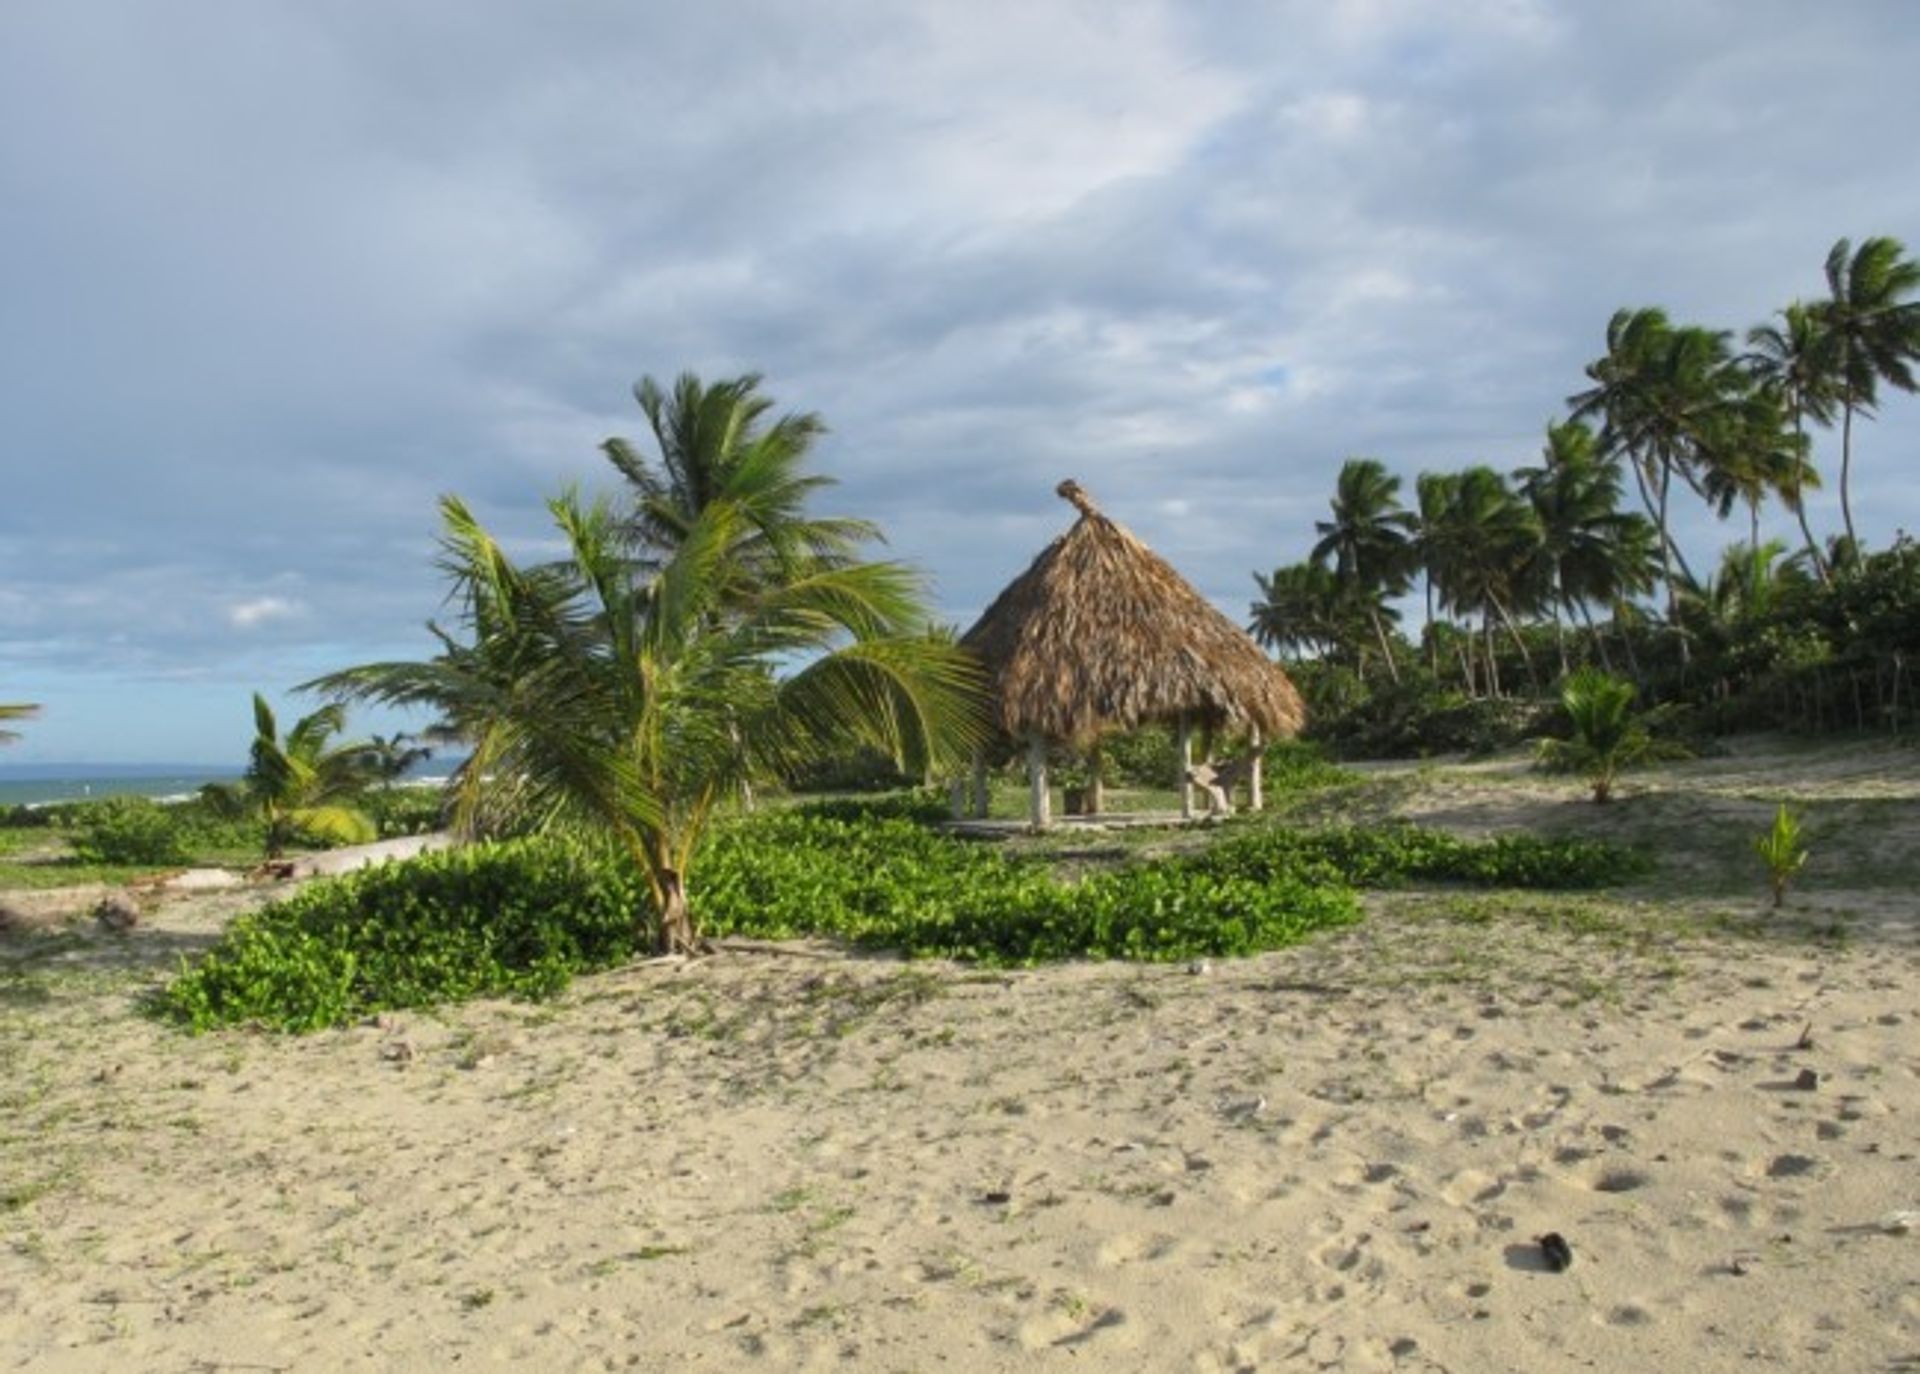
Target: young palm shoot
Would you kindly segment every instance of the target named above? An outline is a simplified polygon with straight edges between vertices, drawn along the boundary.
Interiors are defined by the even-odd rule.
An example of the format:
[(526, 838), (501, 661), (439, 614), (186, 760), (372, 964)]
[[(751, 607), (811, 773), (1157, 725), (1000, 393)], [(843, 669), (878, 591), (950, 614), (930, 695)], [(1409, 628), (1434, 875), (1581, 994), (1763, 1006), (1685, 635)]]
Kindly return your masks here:
[(1778, 808), (1771, 828), (1756, 840), (1756, 849), (1766, 868), (1775, 909), (1783, 906), (1789, 885), (1810, 856), (1803, 842), (1800, 821), (1783, 802)]
[(1622, 771), (1675, 752), (1653, 738), (1642, 716), (1633, 709), (1636, 690), (1632, 684), (1592, 668), (1583, 668), (1570, 676), (1563, 687), (1561, 699), (1572, 726), (1570, 738), (1541, 740), (1537, 746), (1540, 763), (1551, 771), (1583, 774), (1591, 787), (1595, 803), (1608, 803), (1617, 777)]

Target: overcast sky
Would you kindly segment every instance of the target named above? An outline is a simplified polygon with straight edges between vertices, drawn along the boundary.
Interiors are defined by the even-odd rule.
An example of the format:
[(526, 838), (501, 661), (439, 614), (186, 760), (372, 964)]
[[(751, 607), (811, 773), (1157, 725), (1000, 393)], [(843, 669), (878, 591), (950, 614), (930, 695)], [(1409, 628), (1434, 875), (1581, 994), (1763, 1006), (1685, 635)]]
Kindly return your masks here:
[[(1815, 297), (1833, 240), (1887, 233), (1920, 247), (1920, 5), (1911, 0), (1562, 0), (1006, 3), (497, 3), (492, 0), (7, 0), (0, 7), (0, 698), (46, 706), (6, 761), (236, 761), (251, 731), (247, 696), (368, 658), (429, 653), (436, 494), (457, 491), (503, 536), (540, 538), (542, 498), (568, 481), (603, 482), (602, 438), (646, 434), (629, 389), (641, 375), (760, 373), (781, 405), (823, 413), (834, 509), (879, 519), (897, 554), (929, 570), (945, 617), (965, 624), (1071, 517), (1050, 489), (1071, 475), (1236, 619), (1245, 619), (1254, 571), (1302, 557), (1344, 457), (1376, 455), (1398, 470), (1530, 462), (1620, 305), (1662, 304), (1677, 318), (1743, 331), (1795, 297)], [(1870, 542), (1920, 524), (1920, 399), (1895, 394), (1856, 438), (1856, 506)], [(1744, 530), (1695, 517), (1685, 539), (1706, 553)], [(1817, 529), (1838, 528), (1832, 492), (1811, 503)]]

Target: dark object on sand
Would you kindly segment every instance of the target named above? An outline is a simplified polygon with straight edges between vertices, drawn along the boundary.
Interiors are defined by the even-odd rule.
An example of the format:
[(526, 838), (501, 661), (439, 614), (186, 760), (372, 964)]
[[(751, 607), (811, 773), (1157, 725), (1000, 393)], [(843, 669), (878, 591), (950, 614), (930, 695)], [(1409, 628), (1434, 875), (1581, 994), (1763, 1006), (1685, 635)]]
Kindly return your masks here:
[(1819, 1075), (1814, 1069), (1802, 1069), (1794, 1081), (1794, 1087), (1801, 1091), (1812, 1091), (1817, 1089), (1819, 1085)]
[(94, 918), (103, 929), (116, 934), (124, 934), (138, 925), (141, 917), (140, 909), (133, 901), (123, 895), (113, 894), (103, 898), (93, 909)]
[(1795, 1051), (1806, 1051), (1813, 1048), (1812, 1024), (1809, 1020), (1804, 1027), (1794, 1047)]
[(1543, 1257), (1550, 1270), (1557, 1273), (1566, 1271), (1573, 1263), (1573, 1254), (1569, 1243), (1558, 1232), (1550, 1232), (1537, 1238)]

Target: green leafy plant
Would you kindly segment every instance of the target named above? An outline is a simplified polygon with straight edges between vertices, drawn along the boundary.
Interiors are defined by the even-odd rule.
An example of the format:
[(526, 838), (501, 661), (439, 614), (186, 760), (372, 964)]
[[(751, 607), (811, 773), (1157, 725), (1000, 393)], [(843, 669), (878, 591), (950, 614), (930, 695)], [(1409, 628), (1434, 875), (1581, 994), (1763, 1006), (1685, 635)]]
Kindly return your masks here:
[(443, 567), (452, 580), (461, 633), (438, 631), (442, 653), (428, 662), (370, 664), (322, 679), (324, 691), (394, 704), (434, 706), (474, 749), (462, 772), (455, 822), (470, 832), (491, 817), (503, 825), (541, 827), (563, 819), (587, 824), (608, 838), (645, 879), (652, 899), (635, 907), (634, 921), (661, 950), (698, 950), (701, 940), (689, 888), (702, 837), (727, 802), (747, 799), (754, 784), (861, 741), (883, 750), (911, 775), (960, 760), (985, 731), (976, 662), (927, 632), (921, 577), (903, 565), (854, 556), (875, 531), (863, 522), (806, 518), (804, 500), (827, 480), (805, 475), (801, 463), (821, 423), (810, 415), (764, 421), (770, 404), (753, 376), (707, 386), (686, 375), (670, 394), (648, 381), (638, 391), (662, 451), (657, 465), (620, 443), (606, 450), (633, 489), (630, 502), (586, 501), (571, 492), (548, 504), (567, 551), (561, 562), (518, 566), (457, 498), (443, 499)]
[[(40, 709), (37, 705), (27, 704), (0, 704), (0, 722), (17, 721), (30, 719), (37, 715)], [(0, 727), (0, 744), (10, 743), (19, 738), (18, 733)]]
[(364, 742), (334, 743), (334, 737), (345, 729), (345, 708), (336, 702), (298, 720), (282, 740), (272, 708), (258, 692), (253, 697), (255, 730), (248, 771), (239, 784), (210, 784), (200, 795), (207, 807), (235, 816), (253, 812), (264, 822), (264, 850), (269, 859), (279, 857), (296, 840), (325, 845), (365, 843), (376, 838), (377, 826), (358, 805), (376, 773), (375, 751)]
[(167, 865), (187, 862), (191, 856), (186, 832), (171, 809), (146, 798), (122, 795), (91, 802), (75, 810), (72, 817), (72, 847), (77, 857), (86, 862), (125, 865)]
[(1788, 886), (1808, 860), (1809, 854), (1803, 842), (1800, 820), (1783, 802), (1778, 808), (1769, 830), (1755, 840), (1755, 847), (1766, 869), (1775, 908), (1783, 906)]
[(547, 997), (563, 989), (577, 972), (616, 965), (634, 953), (632, 910), (647, 897), (637, 876), (599, 849), (555, 838), (447, 850), (313, 884), (291, 898), (236, 921), (217, 945), (156, 995), (154, 1010), (194, 1032), (249, 1022), (295, 1032), (319, 1029), (384, 1009), (422, 1006), (486, 995)]
[(1544, 739), (1537, 745), (1540, 763), (1551, 771), (1584, 773), (1597, 804), (1610, 800), (1613, 786), (1620, 772), (1651, 760), (1674, 755), (1674, 746), (1653, 737), (1644, 718), (1634, 711), (1636, 690), (1632, 684), (1595, 669), (1585, 667), (1568, 677), (1560, 697), (1570, 722), (1571, 734), (1567, 739)]

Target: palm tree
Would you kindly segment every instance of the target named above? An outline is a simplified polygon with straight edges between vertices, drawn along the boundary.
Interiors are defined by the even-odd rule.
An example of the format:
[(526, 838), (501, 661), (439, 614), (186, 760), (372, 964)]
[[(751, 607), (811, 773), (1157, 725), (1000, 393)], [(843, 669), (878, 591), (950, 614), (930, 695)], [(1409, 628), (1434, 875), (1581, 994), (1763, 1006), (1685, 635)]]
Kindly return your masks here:
[(1855, 413), (1873, 414), (1880, 381), (1908, 392), (1917, 390), (1911, 363), (1920, 360), (1920, 302), (1905, 299), (1920, 291), (1920, 264), (1906, 258), (1901, 241), (1888, 237), (1871, 237), (1855, 251), (1845, 237), (1835, 242), (1824, 265), (1830, 297), (1817, 305), (1820, 326), (1831, 338), (1831, 377), (1843, 416), (1840, 497), (1847, 540), (1857, 548), (1858, 542), (1850, 502), (1851, 431)]
[(1384, 625), (1392, 613), (1384, 606), (1385, 599), (1405, 591), (1409, 582), (1411, 517), (1400, 508), (1397, 495), (1401, 479), (1388, 473), (1378, 459), (1347, 459), (1338, 476), (1330, 521), (1315, 522), (1320, 538), (1310, 553), (1310, 561), (1325, 566), (1328, 562), (1371, 626), (1392, 681), (1398, 684), (1399, 674)]
[[(606, 499), (586, 504), (570, 492), (548, 504), (569, 551), (564, 562), (529, 569), (513, 563), (456, 497), (443, 499), (443, 566), (453, 577), (462, 633), (438, 632), (443, 651), (430, 661), (370, 664), (332, 675), (312, 685), (350, 697), (438, 708), (474, 745), (455, 797), (455, 825), (468, 831), (487, 814), (509, 816), (532, 828), (580, 820), (608, 835), (645, 876), (653, 902), (635, 923), (663, 951), (691, 951), (701, 944), (688, 898), (690, 869), (714, 813), (756, 772), (785, 773), (855, 740), (882, 746), (906, 769), (961, 757), (984, 733), (977, 669), (965, 652), (925, 633), (918, 577), (897, 563), (805, 558), (760, 560), (756, 513), (726, 495), (710, 496), (651, 568), (642, 565), (651, 537)], [(804, 663), (782, 678), (776, 668)]]
[(1659, 308), (1617, 311), (1607, 327), (1608, 352), (1585, 369), (1595, 386), (1568, 399), (1574, 419), (1600, 418), (1599, 451), (1608, 458), (1623, 458), (1631, 465), (1643, 502), (1658, 529), (1670, 619), (1677, 602), (1679, 584), (1674, 567), (1690, 582), (1693, 574), (1671, 533), (1668, 504), (1675, 475), (1694, 486), (1715, 455), (1732, 450), (1743, 441), (1749, 419), (1745, 407), (1750, 389), (1745, 375), (1732, 359), (1726, 333), (1692, 326), (1674, 327)]
[(1656, 532), (1642, 516), (1620, 510), (1621, 476), (1617, 467), (1600, 459), (1592, 431), (1576, 421), (1549, 425), (1540, 466), (1516, 471), (1519, 490), (1533, 511), (1541, 536), (1532, 553), (1532, 576), (1544, 584), (1556, 631), (1562, 673), (1568, 669), (1560, 612), (1580, 613), (1604, 661), (1607, 653), (1586, 608), (1588, 603), (1610, 605), (1652, 585), (1649, 563)]
[(738, 514), (740, 547), (733, 552), (738, 571), (759, 573), (797, 559), (834, 561), (853, 557), (862, 546), (880, 537), (875, 525), (859, 519), (810, 517), (803, 512), (808, 499), (832, 480), (801, 470), (816, 441), (827, 432), (824, 421), (816, 413), (788, 413), (767, 421), (774, 402), (759, 392), (761, 374), (748, 374), (707, 385), (691, 372), (680, 374), (669, 393), (652, 377), (644, 377), (633, 390), (652, 431), (658, 452), (651, 460), (623, 438), (609, 438), (601, 450), (631, 486), (634, 503), (631, 528), (642, 558), (655, 567), (682, 544), (708, 504), (723, 499), (733, 503)]
[[(40, 710), (39, 706), (30, 704), (0, 704), (0, 722), (26, 720), (36, 716)], [(0, 728), (0, 744), (9, 743), (19, 738), (18, 732)]]
[(1271, 575), (1253, 574), (1261, 597), (1252, 604), (1249, 631), (1261, 645), (1285, 655), (1314, 654), (1327, 655), (1338, 651), (1347, 639), (1352, 607), (1343, 597), (1340, 579), (1327, 567), (1308, 561), (1276, 568)]
[(1771, 392), (1784, 407), (1795, 435), (1802, 441), (1794, 460), (1775, 475), (1775, 489), (1796, 518), (1816, 573), (1824, 584), (1831, 579), (1806, 518), (1803, 493), (1820, 487), (1820, 476), (1809, 459), (1805, 428), (1807, 419), (1831, 426), (1839, 400), (1830, 335), (1822, 326), (1819, 310), (1796, 300), (1780, 311), (1781, 323), (1757, 325), (1747, 333), (1750, 350), (1743, 361), (1763, 390)]
[(282, 741), (273, 710), (258, 692), (253, 697), (255, 728), (248, 769), (240, 784), (212, 784), (202, 794), (225, 810), (255, 810), (265, 823), (265, 852), (268, 859), (279, 858), (296, 838), (327, 844), (361, 844), (376, 838), (376, 826), (355, 803), (375, 776), (368, 745), (364, 742), (331, 743), (345, 727), (345, 707), (334, 702), (297, 721)]
[(1615, 780), (1622, 770), (1665, 753), (1632, 709), (1636, 691), (1632, 684), (1592, 668), (1583, 668), (1569, 678), (1562, 689), (1562, 703), (1572, 723), (1570, 738), (1541, 740), (1538, 749), (1541, 763), (1552, 770), (1585, 773), (1596, 803), (1609, 802)]
[(1425, 600), (1425, 636), (1429, 652), (1429, 669), (1437, 675), (1439, 646), (1435, 626), (1435, 608), (1437, 588), (1446, 575), (1447, 550), (1444, 543), (1445, 515), (1455, 498), (1458, 481), (1457, 474), (1424, 472), (1416, 478), (1417, 510), (1414, 514), (1411, 541), (1411, 559), (1421, 569)]
[(1492, 624), (1496, 617), (1509, 633), (1531, 678), (1535, 676), (1531, 657), (1514, 617), (1514, 607), (1526, 590), (1526, 573), (1540, 540), (1540, 529), (1528, 505), (1516, 497), (1501, 474), (1487, 466), (1475, 466), (1458, 473), (1452, 488), (1452, 498), (1433, 535), (1433, 546), (1440, 550), (1445, 574), (1438, 586), (1442, 604), (1451, 611), (1480, 613), (1486, 649), (1489, 687), (1496, 696), (1501, 691), (1493, 648)]
[[(1705, 453), (1697, 488), (1722, 519), (1726, 519), (1736, 504), (1745, 505), (1749, 518), (1749, 544), (1759, 543), (1759, 510), (1768, 493), (1803, 492), (1809, 484), (1807, 478), (1806, 438), (1787, 425), (1780, 393), (1755, 384), (1728, 417), (1728, 442)], [(1815, 473), (1811, 484), (1817, 487), (1818, 479)]]

